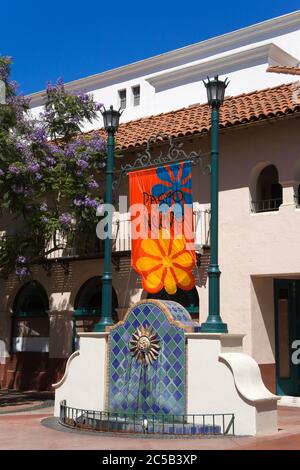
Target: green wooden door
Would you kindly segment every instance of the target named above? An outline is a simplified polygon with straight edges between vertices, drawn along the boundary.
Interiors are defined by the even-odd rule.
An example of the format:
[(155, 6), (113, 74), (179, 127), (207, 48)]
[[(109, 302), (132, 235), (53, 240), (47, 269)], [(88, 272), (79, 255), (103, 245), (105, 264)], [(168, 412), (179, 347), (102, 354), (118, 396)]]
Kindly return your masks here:
[(300, 280), (295, 280), (283, 279), (281, 280), (275, 280), (274, 293), (275, 291), (275, 314), (276, 368), (276, 386), (278, 395), (285, 395), (298, 396), (300, 393), (300, 366), (291, 359), (295, 350), (295, 341), (300, 339)]

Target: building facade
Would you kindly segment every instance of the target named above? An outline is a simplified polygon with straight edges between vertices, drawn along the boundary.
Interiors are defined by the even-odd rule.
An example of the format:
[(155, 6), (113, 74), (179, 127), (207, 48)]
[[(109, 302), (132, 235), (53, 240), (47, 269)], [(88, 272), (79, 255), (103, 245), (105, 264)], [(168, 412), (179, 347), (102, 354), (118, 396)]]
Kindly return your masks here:
[[(70, 89), (91, 92), (98, 101), (124, 109), (116, 142), (123, 157), (117, 163), (132, 162), (144, 152), (148, 141), (152, 138), (151, 151), (154, 156), (169, 151), (168, 135), (172, 137), (172, 145), (182, 144), (187, 155), (194, 150), (202, 154), (204, 165), (209, 163), (210, 144), (209, 140), (210, 114), (202, 79), (214, 75), (228, 76), (230, 83), (221, 113), (220, 130), (220, 213), (219, 217), (221, 285), (221, 314), (231, 333), (245, 333), (245, 351), (253, 356), (260, 365), (264, 380), (271, 390), (283, 395), (300, 396), (300, 367), (292, 358), (300, 335), (300, 251), (298, 247), (298, 230), (300, 226), (300, 135), (299, 131), (300, 103), (300, 88), (297, 79), (300, 51), (300, 11), (133, 64), (67, 84)], [(31, 280), (22, 283), (14, 275), (0, 281), (0, 385), (4, 388), (31, 389), (50, 389), (62, 374), (67, 359), (77, 346), (76, 332), (92, 330), (101, 313), (101, 274), (103, 270), (103, 246), (94, 233), (74, 240), (35, 266)], [(197, 255), (196, 288), (188, 293), (178, 292), (174, 299), (182, 303), (199, 322), (206, 321), (208, 306), (207, 268), (209, 263), (209, 184), (209, 175), (203, 173), (199, 164), (193, 170), (194, 225)], [(148, 297), (130, 264), (130, 216), (128, 206), (124, 203), (117, 205), (114, 217), (113, 270), (113, 307), (115, 321), (122, 318), (128, 307), (138, 300)], [(10, 218), (3, 218), (0, 222), (1, 236), (13, 236), (19, 228)], [(42, 105), (42, 93), (31, 95), (32, 113), (39, 113)], [(128, 195), (128, 178), (124, 177), (115, 193), (115, 198)], [(98, 121), (84, 130), (98, 129), (104, 135)], [(158, 297), (167, 295), (162, 291)]]

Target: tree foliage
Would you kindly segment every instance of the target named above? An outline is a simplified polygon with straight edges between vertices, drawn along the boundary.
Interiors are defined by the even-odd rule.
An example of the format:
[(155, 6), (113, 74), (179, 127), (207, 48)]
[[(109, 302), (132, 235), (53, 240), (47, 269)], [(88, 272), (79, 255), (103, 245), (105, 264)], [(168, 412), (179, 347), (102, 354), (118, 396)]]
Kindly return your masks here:
[(63, 233), (66, 237), (73, 232), (75, 226), (77, 231), (84, 230), (89, 227), (95, 227), (96, 219), (96, 211), (101, 202), (98, 196), (99, 178), (105, 164), (106, 144), (97, 132), (82, 134), (83, 125), (98, 118), (101, 105), (95, 102), (92, 95), (67, 91), (62, 81), (58, 80), (55, 85), (49, 83), (45, 93), (43, 110), (37, 118), (32, 116), (28, 99), (18, 92), (17, 84), (9, 79), (11, 59), (7, 57), (0, 57), (0, 79), (5, 82), (6, 94), (6, 104), (0, 104), (0, 206), (1, 216), (10, 215), (22, 222), (22, 228), (13, 239), (2, 238), (0, 244), (0, 269), (6, 273), (14, 271), (19, 277), (28, 275), (32, 263), (47, 255), (47, 246), (57, 250), (57, 233)]

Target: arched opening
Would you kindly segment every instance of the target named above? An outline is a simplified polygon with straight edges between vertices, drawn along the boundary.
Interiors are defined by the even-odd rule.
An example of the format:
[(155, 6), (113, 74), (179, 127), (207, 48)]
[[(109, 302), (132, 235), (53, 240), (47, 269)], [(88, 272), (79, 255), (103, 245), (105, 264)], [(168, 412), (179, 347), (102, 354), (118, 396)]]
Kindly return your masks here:
[(298, 185), (297, 191), (295, 197), (295, 201), (296, 207), (298, 207), (299, 209), (300, 205), (300, 185)]
[(276, 211), (282, 203), (282, 187), (279, 182), (278, 171), (274, 164), (270, 164), (263, 168), (259, 174), (257, 178), (255, 192), (255, 198), (252, 198), (252, 212), (259, 212)]
[(49, 319), (47, 311), (49, 310), (49, 303), (47, 293), (41, 284), (36, 281), (31, 281), (20, 289), (15, 299), (13, 307), (12, 326), (12, 352), (48, 352), (49, 348)]
[[(81, 286), (75, 299), (74, 306), (74, 348), (77, 349), (78, 345), (77, 333), (82, 332), (89, 332), (94, 331), (95, 324), (99, 321), (101, 314), (102, 292), (102, 283), (101, 276), (97, 276), (88, 280)], [(112, 286), (112, 317), (115, 324), (118, 320), (117, 312), (118, 304), (117, 294)]]
[(295, 205), (298, 209), (300, 206), (300, 159), (298, 159), (295, 164), (293, 170), (293, 175), (294, 185), (293, 183), (294, 189), (294, 197)]
[(198, 293), (195, 287), (192, 290), (186, 291), (178, 288), (176, 293), (172, 295), (168, 294), (163, 288), (160, 292), (153, 294), (148, 293), (147, 299), (168, 300), (177, 302), (186, 308), (186, 309), (190, 314), (193, 319), (198, 320), (200, 315), (199, 312), (199, 298)]

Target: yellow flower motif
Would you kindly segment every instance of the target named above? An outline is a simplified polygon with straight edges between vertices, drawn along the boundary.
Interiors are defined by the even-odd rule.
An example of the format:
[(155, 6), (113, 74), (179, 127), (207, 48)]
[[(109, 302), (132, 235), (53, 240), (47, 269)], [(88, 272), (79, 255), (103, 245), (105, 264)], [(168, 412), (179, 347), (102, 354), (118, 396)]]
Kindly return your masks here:
[(190, 290), (194, 287), (195, 283), (192, 271), (194, 264), (194, 259), (191, 253), (186, 250), (184, 237), (173, 239), (167, 236), (162, 231), (158, 239), (146, 239), (141, 241), (141, 247), (145, 255), (138, 258), (136, 264), (138, 270), (142, 276), (143, 286), (146, 291), (152, 293), (158, 292), (164, 287), (168, 294), (175, 294), (177, 290), (177, 286), (184, 290)]

